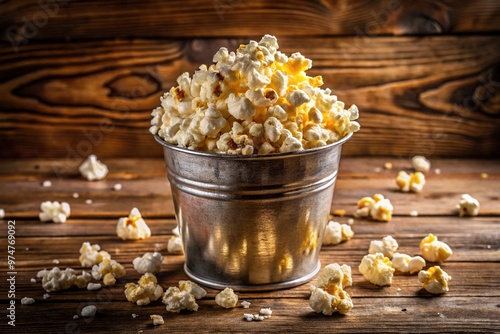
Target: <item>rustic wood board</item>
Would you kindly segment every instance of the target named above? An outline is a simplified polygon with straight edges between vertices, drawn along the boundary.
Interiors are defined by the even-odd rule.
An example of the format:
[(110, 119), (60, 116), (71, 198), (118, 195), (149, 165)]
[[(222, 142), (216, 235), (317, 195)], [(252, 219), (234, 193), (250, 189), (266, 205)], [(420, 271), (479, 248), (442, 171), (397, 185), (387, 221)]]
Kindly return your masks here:
[[(393, 178), (399, 169), (410, 170), (409, 159), (383, 158), (343, 158), (332, 207), (347, 209), (347, 216), (335, 218), (344, 223), (352, 211), (357, 197), (383, 191), (392, 200), (398, 213), (389, 223), (378, 223), (357, 219), (352, 227), (355, 232), (354, 239), (341, 244), (324, 246), (319, 257), (323, 264), (335, 262), (351, 265), (353, 272), (353, 286), (346, 289), (351, 295), (355, 306), (347, 316), (324, 316), (313, 312), (308, 304), (308, 284), (291, 289), (263, 292), (239, 292), (240, 299), (252, 302), (250, 312), (257, 312), (262, 307), (272, 307), (274, 316), (262, 322), (245, 322), (242, 308), (226, 310), (217, 306), (213, 300), (218, 291), (207, 288), (208, 295), (199, 302), (199, 312), (168, 313), (160, 302), (143, 307), (127, 302), (123, 293), (125, 283), (137, 280), (140, 276), (132, 267), (131, 261), (145, 252), (156, 250), (166, 255), (158, 281), (165, 287), (175, 285), (179, 280), (187, 278), (183, 270), (183, 255), (167, 255), (166, 245), (175, 225), (163, 161), (159, 159), (106, 159), (111, 172), (104, 181), (88, 182), (78, 176), (75, 169), (69, 168), (57, 178), (53, 164), (63, 164), (65, 160), (4, 160), (0, 166), (0, 208), (5, 208), (6, 216), (1, 222), (0, 249), (6, 249), (7, 220), (16, 220), (16, 328), (9, 327), (5, 318), (0, 324), (1, 333), (110, 333), (166, 332), (185, 333), (245, 333), (293, 331), (299, 333), (323, 332), (354, 333), (431, 333), (435, 332), (484, 333), (500, 331), (500, 279), (498, 275), (500, 268), (500, 160), (448, 160), (432, 159), (433, 168), (441, 168), (441, 174), (429, 173), (423, 193), (416, 195), (394, 192)], [(449, 292), (441, 296), (431, 296), (422, 289), (415, 275), (396, 274), (393, 285), (381, 288), (366, 281), (357, 268), (362, 257), (366, 254), (370, 240), (392, 235), (400, 244), (400, 251), (410, 254), (419, 254), (418, 243), (428, 232), (433, 232), (454, 249), (454, 255), (441, 266), (453, 277)], [(30, 282), (39, 270), (55, 266), (52, 260), (59, 260), (59, 266), (79, 269), (78, 250), (83, 241), (98, 243), (126, 268), (128, 274), (115, 285), (98, 291), (74, 290), (52, 292), (49, 299), (44, 300), (40, 281)], [(151, 238), (135, 242), (119, 240), (114, 231), (117, 218), (127, 213), (133, 204), (141, 208), (153, 233)], [(39, 202), (49, 200), (69, 200), (74, 213), (65, 224), (42, 223), (37, 218)], [(467, 191), (479, 199), (482, 205), (480, 217), (459, 218), (454, 210), (458, 197)], [(95, 304), (99, 310), (94, 318), (73, 319), (83, 306)], [(149, 314), (161, 314), (165, 320), (165, 325), (153, 327)], [(18, 300), (26, 295), (35, 298), (36, 304), (24, 306)], [(53, 187), (43, 188), (40, 183), (47, 179), (53, 180)], [(424, 213), (415, 218), (408, 215), (410, 208)], [(110, 190), (114, 183), (122, 183), (123, 189), (118, 192)], [(3, 270), (0, 291), (8, 291)], [(8, 302), (7, 293), (1, 293), (0, 302), (5, 307)], [(393, 163), (393, 170), (383, 170), (383, 164), (389, 161)], [(82, 203), (86, 197), (95, 199), (92, 205)], [(6, 255), (0, 261), (1, 268), (7, 267)], [(75, 200), (70, 195), (77, 190), (82, 195)], [(481, 178), (480, 173), (488, 173), (488, 179)]]

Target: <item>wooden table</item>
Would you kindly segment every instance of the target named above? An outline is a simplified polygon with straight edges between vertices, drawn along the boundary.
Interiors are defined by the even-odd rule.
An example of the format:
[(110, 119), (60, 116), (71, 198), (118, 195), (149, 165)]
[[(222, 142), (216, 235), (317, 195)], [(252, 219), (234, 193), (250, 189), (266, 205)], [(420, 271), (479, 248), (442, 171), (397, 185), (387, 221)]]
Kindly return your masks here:
[[(353, 286), (346, 289), (352, 296), (354, 307), (349, 314), (328, 316), (314, 313), (308, 304), (309, 284), (286, 290), (257, 293), (239, 293), (240, 299), (252, 302), (250, 310), (221, 308), (215, 304), (214, 297), (218, 291), (207, 288), (208, 296), (199, 301), (199, 312), (168, 313), (159, 301), (143, 307), (127, 302), (124, 295), (124, 283), (137, 281), (140, 276), (132, 267), (131, 260), (147, 251), (157, 250), (166, 256), (158, 280), (165, 289), (188, 277), (183, 272), (183, 255), (167, 255), (166, 245), (175, 224), (171, 194), (161, 159), (106, 159), (110, 172), (106, 179), (98, 182), (86, 182), (77, 172), (78, 162), (67, 160), (4, 160), (0, 166), (0, 205), (7, 213), (1, 224), (2, 276), (0, 282), (2, 317), (0, 333), (73, 333), (220, 332), (333, 332), (337, 333), (350, 332), (500, 332), (500, 160), (432, 160), (433, 169), (427, 175), (427, 183), (422, 194), (399, 193), (393, 181), (398, 170), (410, 168), (409, 158), (343, 158), (331, 209), (346, 209), (347, 215), (336, 220), (345, 223), (361, 197), (381, 193), (390, 199), (395, 207), (393, 219), (387, 223), (376, 223), (356, 218), (353, 228), (356, 234), (352, 240), (335, 246), (324, 246), (320, 257), (323, 265), (334, 262), (350, 264), (353, 271)], [(396, 274), (391, 287), (377, 287), (366, 281), (357, 269), (361, 259), (367, 252), (370, 241), (391, 234), (399, 243), (401, 252), (414, 255), (419, 254), (419, 241), (431, 231), (453, 248), (454, 255), (441, 266), (453, 277), (449, 292), (441, 296), (432, 296), (422, 289), (415, 275)], [(127, 269), (127, 275), (115, 285), (98, 291), (72, 290), (52, 292), (49, 299), (42, 299), (44, 293), (39, 278), (35, 284), (30, 282), (39, 270), (55, 266), (54, 261), (59, 260), (59, 267), (81, 269), (78, 259), (80, 245), (86, 241), (99, 244)], [(7, 221), (15, 221), (16, 317), (15, 328), (8, 326), (5, 314), (8, 302), (6, 279), (7, 265)], [(140, 209), (152, 231), (152, 238), (140, 241), (123, 241), (116, 236), (115, 227), (118, 217), (126, 216), (134, 205)], [(41, 223), (38, 218), (40, 202), (47, 200), (67, 201), (71, 206), (71, 216), (65, 224)], [(480, 216), (471, 218), (459, 218), (455, 207), (462, 193), (469, 193), (481, 202)], [(272, 307), (273, 316), (261, 322), (243, 321), (243, 312), (257, 312), (262, 307)], [(99, 308), (95, 318), (72, 318), (83, 306), (94, 304)], [(165, 320), (165, 325), (153, 327), (150, 314), (161, 314)], [(26, 296), (35, 298), (35, 305), (20, 305), (20, 299)], [(387, 160), (393, 163), (393, 170), (386, 170), (382, 167)], [(49, 178), (53, 187), (42, 187), (41, 183)], [(111, 189), (117, 182), (124, 186), (119, 192)], [(408, 215), (413, 210), (420, 212), (418, 218)], [(440, 168), (442, 174), (436, 174), (433, 168)], [(489, 178), (482, 178), (480, 173), (487, 173)], [(76, 191), (80, 198), (71, 197)], [(91, 198), (92, 204), (84, 203)]]

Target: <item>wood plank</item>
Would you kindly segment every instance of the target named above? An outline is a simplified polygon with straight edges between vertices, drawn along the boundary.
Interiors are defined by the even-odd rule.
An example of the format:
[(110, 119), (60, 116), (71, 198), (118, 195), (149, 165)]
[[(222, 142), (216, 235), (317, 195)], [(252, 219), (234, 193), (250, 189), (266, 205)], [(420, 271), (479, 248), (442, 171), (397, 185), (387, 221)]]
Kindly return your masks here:
[[(7, 50), (0, 51), (0, 128), (2, 132), (0, 146), (10, 148), (0, 151), (0, 158), (40, 157), (65, 158), (70, 163), (92, 153), (104, 157), (160, 157), (162, 150), (147, 131), (152, 109), (159, 104), (159, 96), (173, 85), (177, 76), (186, 71), (192, 72), (201, 63), (210, 63), (213, 53), (221, 46), (235, 47), (248, 39), (195, 39), (191, 40), (123, 40), (63, 43), (31, 43), (23, 47), (18, 56)], [(345, 37), (310, 37), (306, 41), (291, 37), (279, 39), (285, 53), (300, 51), (315, 61), (311, 75), (323, 75), (326, 87), (331, 87), (347, 105), (356, 104), (361, 111), (361, 130), (343, 147), (346, 155), (368, 156), (381, 155), (406, 156), (417, 154), (452, 157), (499, 157), (500, 111), (496, 102), (499, 93), (496, 70), (500, 59), (500, 36), (460, 36), (369, 38)]]
[(423, 34), (489, 32), (500, 30), (500, 24), (497, 19), (500, 9), (495, 0), (481, 0), (472, 2), (464, 0), (450, 2), (442, 1), (395, 1), (387, 0), (350, 2), (346, 1), (326, 1), (316, 0), (305, 3), (298, 0), (272, 3), (261, 0), (254, 1), (230, 0), (202, 1), (198, 0), (161, 2), (157, 0), (146, 3), (135, 1), (107, 1), (105, 5), (94, 0), (85, 2), (60, 0), (49, 4), (31, 1), (2, 2), (0, 10), (3, 14), (0, 23), (0, 30), (7, 32), (1, 36), (3, 40), (18, 45), (35, 40), (69, 40), (124, 37), (186, 37), (199, 36), (208, 37), (261, 35), (271, 33), (289, 36), (340, 35)]

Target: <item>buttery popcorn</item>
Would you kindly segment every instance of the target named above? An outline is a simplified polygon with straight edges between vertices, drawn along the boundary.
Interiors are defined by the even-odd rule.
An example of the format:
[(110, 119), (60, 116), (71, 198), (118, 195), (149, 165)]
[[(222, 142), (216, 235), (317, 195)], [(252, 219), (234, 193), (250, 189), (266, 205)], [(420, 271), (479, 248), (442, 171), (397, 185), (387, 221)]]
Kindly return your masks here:
[(447, 244), (443, 242), (438, 240), (437, 236), (431, 233), (427, 237), (423, 238), (420, 244), (420, 249), (422, 253), (423, 258), (428, 261), (433, 262), (443, 262), (453, 254), (452, 250)]
[(433, 294), (441, 294), (449, 291), (448, 282), (453, 278), (438, 266), (434, 266), (425, 271), (426, 270), (421, 270), (418, 275), (418, 278), (422, 285), (425, 290)]
[(82, 267), (91, 268), (92, 266), (101, 262), (105, 259), (110, 259), (111, 257), (107, 251), (101, 250), (100, 245), (96, 244), (92, 245), (88, 242), (84, 242), (79, 250), (80, 254), (79, 260), (82, 266)]
[(104, 285), (108, 286), (116, 284), (116, 278), (123, 277), (126, 273), (125, 269), (121, 264), (114, 260), (104, 259), (104, 260), (97, 265), (97, 264), (92, 267), (92, 277), (97, 280), (103, 280)]
[(340, 242), (349, 240), (353, 237), (354, 233), (349, 225), (345, 224), (340, 224), (334, 221), (330, 221), (327, 226), (324, 234), (323, 241), (324, 245), (334, 244), (339, 244)]
[(167, 311), (179, 313), (180, 311), (185, 309), (192, 311), (197, 311), (199, 307), (195, 300), (202, 298), (206, 295), (206, 291), (201, 287), (195, 283), (190, 281), (179, 281), (179, 287), (169, 287), (165, 293), (163, 294), (162, 301), (166, 306)]
[(417, 156), (419, 155), (412, 157), (412, 164), (415, 171), (425, 173), (429, 171), (431, 166), (431, 165), (430, 161), (423, 156)]
[(100, 162), (95, 155), (89, 155), (87, 159), (80, 165), (79, 170), (82, 176), (84, 176), (88, 181), (101, 180), (107, 175), (109, 171), (106, 165)]
[(234, 308), (236, 305), (238, 301), (238, 297), (235, 293), (233, 289), (226, 287), (226, 288), (217, 294), (215, 298), (215, 302), (220, 306), (226, 308)]
[(369, 254), (364, 256), (359, 266), (359, 270), (367, 280), (376, 285), (382, 286), (391, 285), (392, 283), (393, 274), (395, 270), (392, 266), (390, 259), (386, 257), (381, 253), (374, 254)]
[(327, 315), (332, 315), (335, 311), (346, 315), (353, 307), (353, 303), (348, 293), (343, 290), (346, 286), (352, 286), (351, 268), (345, 264), (341, 266), (337, 263), (326, 265), (320, 273), (318, 279), (310, 286), (311, 295), (309, 301), (310, 306), (315, 312)]
[(479, 212), (480, 203), (474, 198), (467, 194), (463, 194), (457, 207), (458, 208), (460, 217), (465, 216), (477, 216)]
[(160, 315), (150, 315), (150, 319), (153, 321), (153, 325), (160, 325), (164, 324), (164, 320), (162, 316)]
[(142, 257), (138, 257), (133, 260), (133, 264), (134, 268), (137, 272), (141, 274), (150, 273), (156, 273), (160, 272), (162, 263), (163, 261), (163, 257), (160, 253), (156, 252), (152, 253), (147, 251)]
[(140, 212), (137, 208), (133, 208), (130, 213), (128, 217), (121, 217), (118, 221), (116, 228), (116, 232), (118, 236), (124, 240), (130, 239), (131, 240), (136, 240), (149, 238), (151, 236), (151, 232), (148, 226), (142, 217)]
[(358, 218), (361, 217), (371, 217), (373, 220), (387, 222), (392, 218), (393, 207), (389, 199), (385, 198), (380, 194), (374, 194), (373, 198), (369, 197), (364, 197), (357, 202), (358, 208), (354, 213), (354, 217)]
[(426, 261), (422, 257), (418, 256), (412, 257), (406, 254), (394, 253), (391, 261), (392, 263), (392, 267), (396, 270), (404, 273), (408, 273), (412, 274), (421, 270), (425, 267)]
[(425, 184), (425, 177), (423, 173), (417, 172), (409, 174), (404, 171), (400, 171), (396, 179), (396, 183), (399, 188), (402, 192), (421, 192)]
[(392, 258), (393, 254), (397, 250), (399, 246), (396, 240), (391, 236), (387, 236), (380, 240), (373, 240), (370, 242), (369, 251), (370, 254), (382, 253), (385, 257), (390, 258)]
[(251, 41), (246, 45), (242, 45), (233, 53), (223, 47), (213, 56), (213, 64), (209, 66), (203, 65), (190, 77), (188, 73), (183, 73), (177, 80), (178, 86), (171, 88), (161, 99), (161, 106), (152, 111), (150, 132), (164, 139), (168, 143), (191, 149), (227, 154), (238, 154), (247, 155), (297, 151), (326, 145), (340, 140), (349, 134), (359, 130), (359, 123), (355, 121), (360, 115), (355, 104), (348, 109), (329, 89), (318, 88), (323, 84), (322, 76), (312, 77), (306, 75), (306, 71), (311, 68), (312, 62), (297, 52), (289, 57), (279, 51), (275, 36), (265, 35), (260, 42)]
[(63, 290), (68, 289), (74, 286), (81, 288), (85, 288), (91, 279), (91, 275), (87, 272), (83, 271), (80, 275), (75, 274), (75, 270), (70, 268), (66, 268), (65, 270), (61, 270), (57, 267), (55, 267), (50, 270), (45, 269), (38, 272), (37, 274), (37, 278), (42, 278), (42, 287), (48, 292)]
[(169, 253), (176, 254), (183, 254), (183, 247), (182, 240), (180, 236), (179, 228), (177, 225), (172, 231), (173, 235), (169, 240), (167, 246), (167, 250)]
[(158, 283), (157, 279), (154, 274), (150, 273), (146, 273), (139, 279), (138, 283), (127, 283), (125, 286), (125, 295), (128, 301), (135, 303), (140, 306), (147, 305), (151, 302), (159, 299), (162, 295), (164, 291), (162, 287)]
[(70, 214), (70, 205), (66, 202), (61, 203), (57, 201), (53, 202), (47, 201), (41, 203), (40, 208), (42, 212), (38, 214), (40, 221), (45, 222), (51, 221), (55, 223), (65, 223)]

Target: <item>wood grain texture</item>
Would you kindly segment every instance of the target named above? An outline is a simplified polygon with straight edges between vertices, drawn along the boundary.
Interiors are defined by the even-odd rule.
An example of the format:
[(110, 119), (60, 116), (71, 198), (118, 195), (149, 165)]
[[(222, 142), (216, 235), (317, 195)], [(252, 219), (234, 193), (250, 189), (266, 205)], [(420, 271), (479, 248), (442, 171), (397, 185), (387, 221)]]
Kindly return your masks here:
[[(89, 182), (79, 178), (75, 170), (68, 169), (57, 177), (53, 168), (54, 163), (64, 164), (64, 160), (31, 159), (27, 160), (4, 160), (0, 166), (0, 207), (6, 210), (6, 218), (0, 221), (0, 248), (6, 249), (7, 220), (16, 219), (16, 327), (12, 328), (4, 321), (0, 322), (0, 333), (135, 333), (139, 332), (210, 333), (257, 333), (268, 332), (403, 333), (492, 333), (500, 331), (499, 311), (500, 281), (498, 274), (500, 267), (500, 191), (500, 160), (448, 160), (432, 159), (433, 168), (441, 168), (441, 175), (429, 173), (422, 197), (390, 191), (390, 197), (396, 208), (421, 209), (427, 214), (412, 218), (402, 211), (386, 224), (357, 219), (352, 227), (355, 233), (352, 240), (336, 245), (323, 246), (319, 257), (323, 265), (334, 262), (348, 264), (352, 267), (353, 286), (346, 288), (352, 297), (355, 308), (345, 316), (334, 315), (330, 317), (314, 313), (309, 306), (309, 284), (289, 289), (264, 292), (238, 292), (240, 299), (252, 302), (251, 309), (223, 309), (213, 302), (218, 290), (207, 289), (208, 295), (199, 301), (199, 312), (168, 313), (160, 302), (141, 307), (126, 301), (123, 291), (125, 283), (137, 281), (140, 276), (133, 268), (131, 260), (147, 251), (160, 251), (165, 257), (158, 278), (161, 285), (166, 288), (187, 277), (183, 270), (184, 256), (167, 254), (166, 245), (176, 224), (171, 207), (161, 208), (170, 201), (163, 161), (159, 159), (110, 159), (106, 161), (111, 171), (105, 181)], [(441, 296), (432, 296), (423, 290), (415, 275), (396, 274), (390, 287), (377, 287), (365, 280), (358, 270), (359, 261), (366, 254), (370, 241), (391, 235), (399, 242), (399, 251), (414, 255), (419, 254), (418, 242), (431, 231), (452, 247), (454, 252), (451, 258), (441, 265), (452, 277), (449, 292)], [(30, 281), (40, 269), (55, 267), (53, 260), (58, 259), (60, 268), (70, 267), (79, 270), (78, 251), (83, 241), (99, 244), (126, 267), (127, 274), (113, 286), (96, 291), (74, 289), (50, 293), (50, 299), (43, 299), (44, 291), (38, 278), (35, 284)], [(333, 203), (341, 203), (344, 210), (361, 192), (386, 192), (393, 187), (393, 178), (398, 170), (411, 168), (408, 159), (382, 158), (343, 158)], [(114, 232), (117, 216), (127, 213), (132, 205), (138, 205), (152, 231), (153, 237), (139, 241), (121, 241)], [(49, 199), (69, 200), (74, 213), (65, 224), (42, 223), (37, 218), (37, 207), (41, 201)], [(481, 203), (481, 217), (459, 218), (453, 209), (460, 194), (466, 191), (477, 196)], [(274, 315), (263, 322), (245, 322), (242, 313), (256, 313), (263, 307), (271, 307)], [(73, 319), (85, 305), (97, 305), (96, 317)], [(155, 327), (149, 318), (150, 314), (161, 314), (165, 320), (165, 325)], [(33, 305), (20, 305), (19, 300), (26, 295), (36, 299)], [(8, 291), (4, 270), (0, 276), (0, 291)], [(393, 170), (375, 171), (387, 161), (392, 162)], [(5, 308), (9, 300), (6, 293), (1, 293), (0, 302)], [(118, 192), (110, 190), (113, 183), (122, 183), (123, 189)], [(53, 187), (43, 188), (40, 182), (51, 178)], [(83, 205), (86, 196), (96, 199), (92, 205)], [(74, 200), (70, 195), (75, 191), (86, 195)], [(1, 257), (0, 267), (7, 268), (6, 257)], [(488, 179), (481, 179), (480, 173), (488, 173)], [(348, 217), (335, 217), (340, 222), (345, 222)]]
[(16, 45), (21, 45), (32, 40), (70, 40), (124, 37), (215, 37), (261, 35), (268, 33), (291, 36), (330, 35), (368, 35), (375, 36), (383, 34), (424, 34), (490, 32), (500, 30), (500, 7), (496, 0), (417, 1), (403, 0), (351, 1), (345, 0), (281, 1), (270, 3), (263, 0), (252, 1), (246, 0), (176, 0), (167, 2), (158, 0), (145, 2), (135, 0), (119, 1), (75, 1), (63, 0), (40, 2), (33, 0), (3, 1), (0, 5), (0, 31), (5, 32), (2, 36), (3, 40)]
[[(498, 157), (500, 150), (500, 36), (467, 36), (405, 37), (343, 37), (279, 38), (281, 48), (287, 55), (298, 50), (313, 60), (312, 75), (323, 75), (325, 83), (348, 105), (356, 103), (361, 111), (361, 129), (344, 147), (345, 155), (383, 155), (406, 156), (418, 154), (453, 157)], [(31, 43), (22, 47), (18, 55), (5, 48), (0, 53), (0, 146), (0, 157), (51, 157), (77, 160), (91, 153), (104, 157), (161, 157), (161, 148), (147, 131), (151, 110), (159, 104), (159, 97), (174, 84), (177, 76), (186, 71), (191, 73), (202, 63), (210, 63), (212, 56), (219, 47), (226, 46), (232, 49), (249, 39), (190, 39), (186, 40), (125, 40), (61, 43)]]

